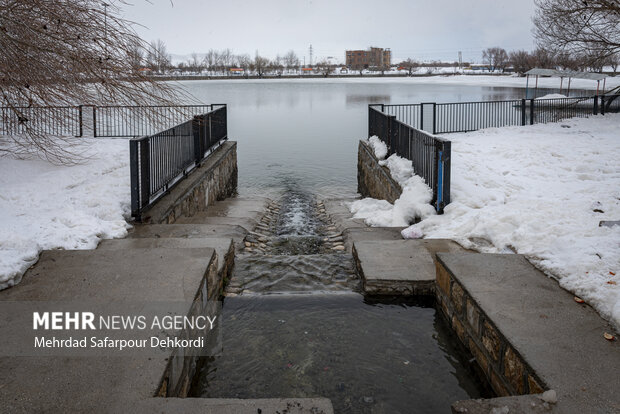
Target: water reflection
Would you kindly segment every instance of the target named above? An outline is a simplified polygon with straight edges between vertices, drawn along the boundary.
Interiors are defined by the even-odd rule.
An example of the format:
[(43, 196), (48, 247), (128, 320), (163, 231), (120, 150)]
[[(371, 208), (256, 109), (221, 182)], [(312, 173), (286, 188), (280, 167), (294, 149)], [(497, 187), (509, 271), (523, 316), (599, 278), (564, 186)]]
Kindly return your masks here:
[(521, 99), (525, 89), (460, 85), (416, 84), (392, 80), (388, 82), (370, 79), (360, 82), (313, 79), (309, 80), (248, 81), (244, 80), (222, 81), (188, 81), (180, 83), (199, 99), (205, 102), (228, 103), (229, 138), (238, 141), (239, 190), (241, 195), (280, 195), (283, 189), (282, 177), (289, 177), (298, 181), (302, 189), (323, 197), (347, 197), (356, 195), (356, 164), (358, 140), (367, 136), (367, 103), (410, 103)]

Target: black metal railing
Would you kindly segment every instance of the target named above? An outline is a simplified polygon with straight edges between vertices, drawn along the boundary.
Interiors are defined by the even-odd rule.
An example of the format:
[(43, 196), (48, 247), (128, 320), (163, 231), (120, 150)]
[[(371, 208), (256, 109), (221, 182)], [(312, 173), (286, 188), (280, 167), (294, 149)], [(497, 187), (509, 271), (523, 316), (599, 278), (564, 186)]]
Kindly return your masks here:
[(227, 105), (223, 105), (209, 112), (195, 116), (191, 119), (164, 131), (130, 140), (131, 198), (132, 216), (140, 220), (143, 213), (193, 169), (201, 163), (222, 141), (227, 140)]
[(0, 135), (15, 135), (26, 134), (58, 136), (82, 136), (82, 106), (35, 106), (31, 107), (0, 107)]
[(432, 203), (438, 213), (442, 214), (445, 206), (450, 203), (451, 148), (451, 142), (441, 138), (432, 136), (421, 130), (397, 120), (395, 115), (383, 112), (384, 105), (369, 105), (369, 136), (377, 135), (388, 147), (388, 155), (395, 154), (411, 160), (415, 174), (423, 178), (433, 193)]
[(435, 134), (473, 131), (485, 128), (526, 125), (553, 122), (573, 117), (587, 117), (593, 115), (614, 112), (620, 112), (620, 95), (542, 99), (527, 99), (479, 102), (433, 103), (409, 104), (391, 104), (381, 105), (382, 111), (386, 114), (393, 115), (399, 121), (416, 128)]
[(209, 112), (218, 107), (222, 107), (220, 103), (210, 105), (184, 105), (166, 106), (162, 105), (144, 106), (124, 106), (120, 105), (100, 106), (93, 107), (93, 136), (98, 137), (134, 137), (153, 134), (172, 127), (193, 118), (195, 116)]

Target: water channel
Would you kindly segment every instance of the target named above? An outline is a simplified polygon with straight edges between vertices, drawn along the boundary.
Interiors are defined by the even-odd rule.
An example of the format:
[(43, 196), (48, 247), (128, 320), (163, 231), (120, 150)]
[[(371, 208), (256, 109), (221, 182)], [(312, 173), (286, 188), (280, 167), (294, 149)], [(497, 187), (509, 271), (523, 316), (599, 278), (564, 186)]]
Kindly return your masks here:
[(463, 353), (455, 336), (430, 298), (376, 298), (363, 296), (351, 254), (339, 247), (342, 239), (324, 213), (320, 200), (356, 196), (357, 141), (367, 134), (367, 104), (377, 102), (392, 103), (439, 102), (520, 98), (524, 92), (520, 89), (470, 86), (426, 85), (391, 82), (313, 81), (195, 81), (182, 84), (194, 95), (206, 102), (228, 103), (229, 137), (238, 141), (239, 193), (244, 196), (266, 195), (275, 200), (266, 213), (265, 224), (252, 236), (260, 248), (239, 246), (223, 307), (223, 354), (206, 360), (192, 391), (194, 397), (217, 398), (326, 397), (331, 399), (336, 413), (427, 413), (450, 412), (450, 404), (456, 400), (491, 396), (489, 389), (474, 373), (470, 355)]

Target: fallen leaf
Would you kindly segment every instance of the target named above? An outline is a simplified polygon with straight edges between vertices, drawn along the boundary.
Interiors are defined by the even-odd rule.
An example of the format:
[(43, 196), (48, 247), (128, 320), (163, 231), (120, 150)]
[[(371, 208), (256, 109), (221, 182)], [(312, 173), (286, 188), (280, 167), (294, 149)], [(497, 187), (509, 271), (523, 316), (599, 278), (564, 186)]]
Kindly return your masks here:
[(611, 271), (608, 273), (613, 276), (614, 276), (616, 275), (617, 274)]
[(604, 334), (604, 338), (607, 340), (612, 341), (616, 338), (613, 335), (606, 332)]
[(618, 284), (614, 281), (608, 281), (606, 283), (611, 285), (615, 285)]
[(576, 296), (575, 295), (574, 300), (575, 302), (579, 303), (583, 303), (586, 302), (582, 299)]

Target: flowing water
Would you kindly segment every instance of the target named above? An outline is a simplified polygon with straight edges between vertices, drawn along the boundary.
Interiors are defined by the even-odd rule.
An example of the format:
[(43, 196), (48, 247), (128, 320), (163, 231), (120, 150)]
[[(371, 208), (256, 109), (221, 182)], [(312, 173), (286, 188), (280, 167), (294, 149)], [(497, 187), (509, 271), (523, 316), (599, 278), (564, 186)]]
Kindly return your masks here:
[(232, 277), (226, 289), (223, 310), (223, 351), (221, 356), (207, 359), (192, 390), (192, 395), (210, 398), (329, 397), (337, 413), (425, 413), (449, 412), (452, 401), (490, 395), (470, 370), (468, 361), (457, 347), (457, 340), (434, 307), (432, 299), (410, 298), (374, 298), (362, 296), (353, 258), (345, 249), (342, 236), (334, 227), (321, 204), (312, 194), (290, 187), (279, 201), (270, 205), (260, 223), (238, 250)]

